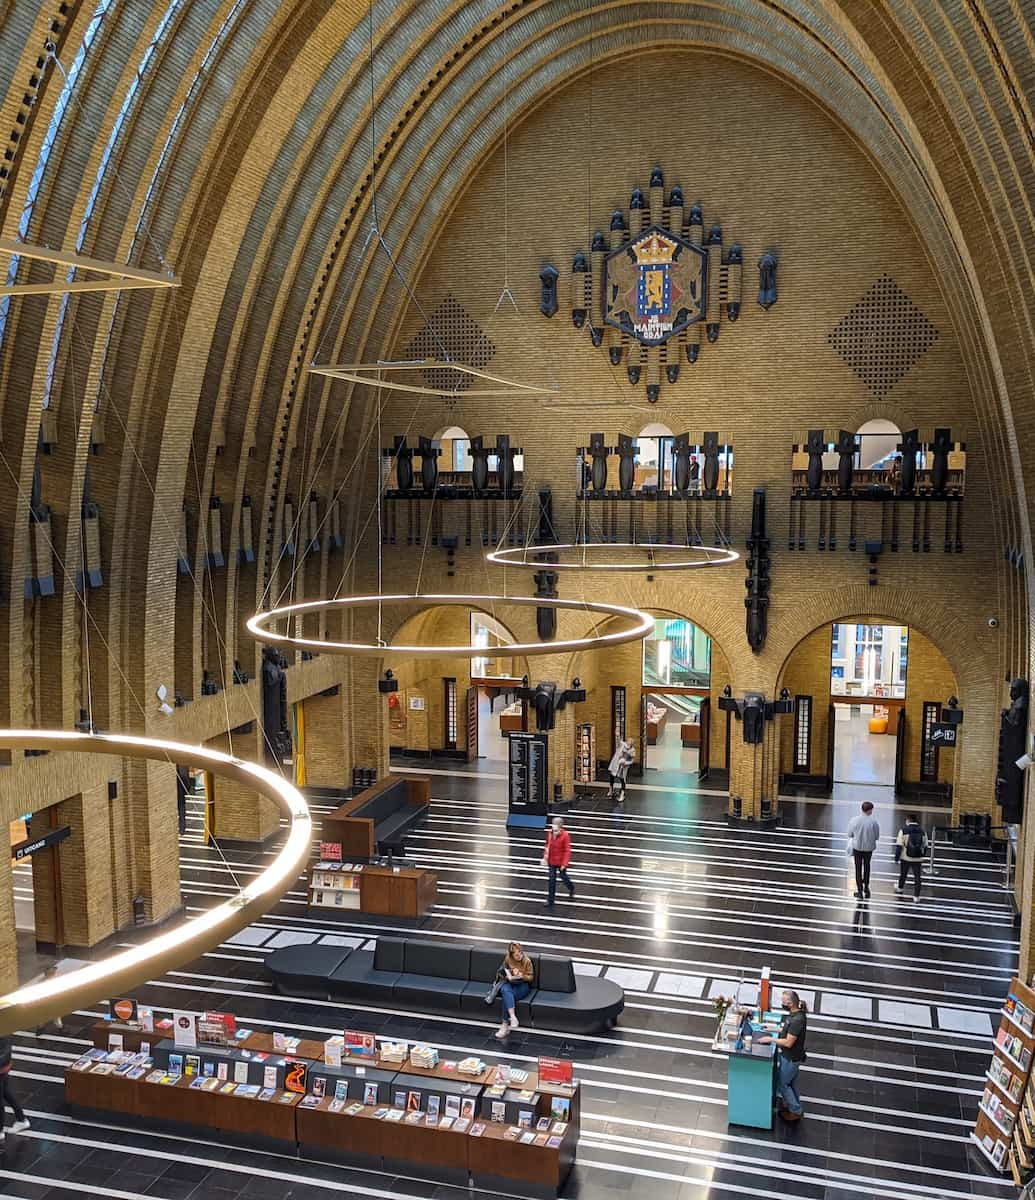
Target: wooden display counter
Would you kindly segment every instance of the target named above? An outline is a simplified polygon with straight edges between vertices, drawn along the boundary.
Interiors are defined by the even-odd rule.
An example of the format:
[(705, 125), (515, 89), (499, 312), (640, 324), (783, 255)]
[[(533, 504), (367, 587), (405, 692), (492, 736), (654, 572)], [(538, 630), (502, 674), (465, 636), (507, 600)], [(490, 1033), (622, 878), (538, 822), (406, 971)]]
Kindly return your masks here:
[(651, 720), (649, 715), (646, 724), (648, 745), (656, 745), (658, 740), (664, 729), (668, 718), (668, 709), (663, 708), (655, 720)]
[(699, 723), (695, 722), (685, 722), (680, 725), (681, 742), (683, 747), (688, 748), (700, 746), (700, 733), (701, 727)]
[(563, 1186), (574, 1163), (578, 1132), (575, 1124), (569, 1123), (558, 1147), (522, 1143), (519, 1139), (508, 1135), (509, 1126), (488, 1123), (482, 1136), (468, 1138), (469, 1168), (473, 1186), (486, 1192), (499, 1192), (548, 1197), (555, 1197)]
[(514, 732), (520, 732), (524, 731), (524, 724), (522, 712), (513, 713), (505, 710), (500, 714), (499, 723), (500, 733), (504, 735)]
[(310, 866), (308, 893), (310, 907), (322, 911), (361, 912), (369, 914), (416, 918), (424, 915), (437, 899), (437, 877), (433, 872), (405, 867), (389, 867), (365, 864), (350, 871), (347, 864), (341, 869), (329, 869), (326, 863)]

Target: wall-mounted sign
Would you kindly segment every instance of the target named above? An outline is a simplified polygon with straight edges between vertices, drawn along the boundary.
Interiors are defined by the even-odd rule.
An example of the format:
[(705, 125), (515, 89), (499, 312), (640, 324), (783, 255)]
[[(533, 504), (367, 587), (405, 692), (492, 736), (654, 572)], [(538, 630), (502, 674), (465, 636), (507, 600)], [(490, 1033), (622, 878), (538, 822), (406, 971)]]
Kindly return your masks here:
[(959, 726), (955, 724), (933, 723), (930, 728), (929, 741), (932, 746), (943, 747), (954, 747), (957, 743), (957, 737)]
[(426, 702), (424, 696), (409, 696), (409, 709), (413, 711), (424, 711), (426, 708)]
[(65, 826), (49, 831), (40, 837), (26, 840), (12, 846), (12, 857), (15, 861), (22, 859), (50, 846), (58, 844), (69, 837), (71, 833), (71, 826)]

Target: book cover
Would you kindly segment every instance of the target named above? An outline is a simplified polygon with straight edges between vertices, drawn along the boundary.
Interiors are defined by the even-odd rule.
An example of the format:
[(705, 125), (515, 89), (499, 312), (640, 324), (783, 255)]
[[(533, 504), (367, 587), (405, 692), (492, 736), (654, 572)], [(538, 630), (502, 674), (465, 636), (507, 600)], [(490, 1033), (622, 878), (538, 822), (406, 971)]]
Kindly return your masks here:
[(389, 1109), (384, 1107), (376, 1109), (372, 1116), (376, 1119), (383, 1119), (387, 1116)]
[(555, 1149), (561, 1148), (562, 1140), (560, 1136), (550, 1136), (547, 1140), (546, 1144), (548, 1148)]
[(250, 1098), (256, 1098), (260, 1090), (259, 1085), (242, 1084), (237, 1086), (235, 1094), (239, 1097)]
[(467, 1120), (472, 1120), (475, 1116), (475, 1101), (473, 1097), (466, 1097), (461, 1101), (460, 1110), (460, 1117)]
[(263, 1068), (263, 1087), (271, 1089), (276, 1089), (277, 1085), (277, 1068), (274, 1066), (267, 1066)]
[(398, 1108), (405, 1109), (406, 1105), (406, 1092), (403, 1090), (396, 1090), (393, 1095), (393, 1107)]
[(213, 1077), (215, 1073), (215, 1062), (211, 1060), (203, 1062), (202, 1074), (207, 1077)]
[(148, 1068), (142, 1065), (131, 1069), (127, 1077), (133, 1079), (138, 1079), (142, 1078), (146, 1075)]
[(523, 1144), (533, 1144), (536, 1138), (536, 1134), (530, 1130), (521, 1134), (519, 1141)]
[(258, 1099), (264, 1101), (270, 1101), (275, 1097), (276, 1093), (275, 1087), (264, 1087), (259, 1094)]
[(308, 1108), (315, 1108), (319, 1106), (322, 1098), (311, 1094), (304, 1096), (300, 1102), (299, 1107)]
[(230, 1081), (223, 1084), (223, 1085), (219, 1090), (221, 1094), (232, 1094), (235, 1090), (237, 1086), (236, 1082)]
[(453, 1124), (453, 1128), (454, 1132), (466, 1132), (471, 1123), (469, 1119), (461, 1117), (456, 1119)]
[(174, 1054), (170, 1053), (168, 1061), (168, 1073), (174, 1075), (181, 1075), (183, 1072), (183, 1056), (179, 1054)]
[(536, 1126), (537, 1130), (542, 1131), (548, 1131), (550, 1127), (550, 1117), (545, 1116), (538, 1119)]
[(429, 1122), (438, 1119), (440, 1112), (440, 1108), (441, 1100), (440, 1096), (432, 1094), (428, 1096), (427, 1107), (427, 1111)]
[(450, 1129), (454, 1123), (454, 1118), (451, 1116), (443, 1116), (439, 1122), (439, 1129)]
[(312, 1095), (321, 1100), (325, 1095), (326, 1089), (326, 1077), (322, 1076), (315, 1076), (312, 1082)]
[(220, 1085), (220, 1081), (215, 1076), (204, 1079), (202, 1090), (207, 1091), (216, 1091)]
[(203, 1077), (198, 1076), (191, 1079), (190, 1086), (191, 1089), (200, 1089), (203, 1085), (205, 1081)]
[(354, 1116), (362, 1112), (363, 1105), (357, 1103), (350, 1104), (345, 1110), (346, 1115)]
[(374, 1082), (368, 1082), (364, 1084), (363, 1101), (364, 1105), (371, 1106), (376, 1106), (378, 1103), (378, 1085)]
[(234, 1081), (238, 1083), (246, 1083), (248, 1078), (248, 1067), (249, 1065), (247, 1061), (235, 1061), (233, 1065), (234, 1067)]
[(216, 1078), (221, 1081), (226, 1081), (228, 1078), (228, 1063), (225, 1061), (221, 1061), (216, 1064)]
[(505, 1131), (504, 1136), (505, 1140), (517, 1141), (522, 1132), (519, 1126), (510, 1126)]
[(112, 1074), (115, 1069), (115, 1064), (102, 1062), (94, 1066), (91, 1073), (101, 1075), (105, 1075)]
[(455, 1095), (447, 1095), (445, 1098), (444, 1112), (445, 1116), (456, 1119), (460, 1114), (460, 1097)]
[(334, 1100), (343, 1101), (347, 1099), (348, 1089), (348, 1081), (344, 1079), (336, 1080), (334, 1092)]
[(289, 1091), (284, 1091), (280, 1096), (278, 1102), (282, 1104), (292, 1104), (297, 1098), (299, 1094)]
[(484, 1123), (476, 1123), (471, 1126), (470, 1133), (471, 1136), (479, 1137), (483, 1135), (486, 1127)]
[(419, 1122), (423, 1119), (424, 1114), (418, 1109), (407, 1112), (405, 1119), (407, 1124), (415, 1124)]
[(393, 1107), (388, 1113), (385, 1120), (396, 1122), (402, 1120), (405, 1115), (405, 1109)]
[(569, 1098), (559, 1097), (556, 1096), (551, 1098), (551, 1117), (556, 1121), (567, 1122), (570, 1116), (571, 1102)]
[(523, 1129), (527, 1130), (531, 1128), (533, 1120), (534, 1114), (531, 1110), (519, 1110), (518, 1125)]
[(407, 1092), (406, 1105), (407, 1110), (411, 1112), (419, 1112), (421, 1109), (422, 1092), (418, 1091), (411, 1091)]
[(553, 1133), (557, 1135), (562, 1135), (566, 1132), (567, 1126), (567, 1122), (556, 1121), (553, 1126)]
[(184, 1061), (184, 1073), (189, 1076), (197, 1076), (200, 1072), (200, 1056), (196, 1055), (186, 1055)]
[(505, 1122), (506, 1106), (505, 1102), (497, 1101), (491, 1101), (491, 1121), (495, 1123), (501, 1123)]

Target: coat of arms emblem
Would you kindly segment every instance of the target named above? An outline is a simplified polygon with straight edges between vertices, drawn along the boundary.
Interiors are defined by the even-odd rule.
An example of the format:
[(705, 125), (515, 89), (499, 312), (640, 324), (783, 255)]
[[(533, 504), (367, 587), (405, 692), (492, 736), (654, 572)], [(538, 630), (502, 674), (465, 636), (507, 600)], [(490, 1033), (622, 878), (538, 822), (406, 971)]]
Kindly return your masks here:
[[(625, 361), (630, 382), (637, 385), (645, 371), (647, 398), (652, 404), (660, 398), (662, 370), (669, 384), (678, 381), (682, 356), (691, 364), (698, 360), (703, 333), (709, 343), (718, 340), (722, 318), (736, 322), (741, 309), (742, 249), (736, 242), (724, 251), (722, 226), (715, 222), (706, 230), (700, 204), (685, 205), (682, 187), (674, 186), (666, 199), (662, 169), (654, 167), (647, 192), (635, 187), (631, 195), (628, 216), (620, 209), (612, 214), (608, 235), (598, 229), (587, 254), (580, 250), (574, 254), (570, 279), (570, 310), (575, 328), (587, 328), (594, 346), (605, 346), (611, 363), (616, 366)], [(558, 312), (559, 271), (547, 263), (539, 274), (542, 287), (540, 309), (547, 318)]]

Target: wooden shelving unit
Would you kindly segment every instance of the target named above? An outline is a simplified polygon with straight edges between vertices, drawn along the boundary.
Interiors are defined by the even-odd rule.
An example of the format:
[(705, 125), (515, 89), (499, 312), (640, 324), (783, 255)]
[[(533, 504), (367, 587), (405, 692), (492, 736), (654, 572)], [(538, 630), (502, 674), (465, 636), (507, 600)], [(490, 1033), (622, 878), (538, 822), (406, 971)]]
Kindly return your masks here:
[(361, 870), (352, 869), (350, 864), (319, 862), (310, 869), (308, 885), (310, 906), (315, 907), (359, 910), (361, 906), (360, 890), (361, 886)]
[(1032, 1167), (1032, 1151), (1035, 1146), (1035, 1080), (1032, 1076), (1032, 1062), (1035, 1055), (1035, 992), (1015, 978), (1011, 984), (996, 1035), (993, 1056), (986, 1074), (986, 1086), (981, 1099), (972, 1139), (979, 1150), (998, 1171), (1011, 1173), (1019, 1185)]
[(579, 723), (575, 727), (574, 783), (579, 787), (588, 788), (594, 783), (596, 775), (596, 753), (595, 728), (592, 723)]

